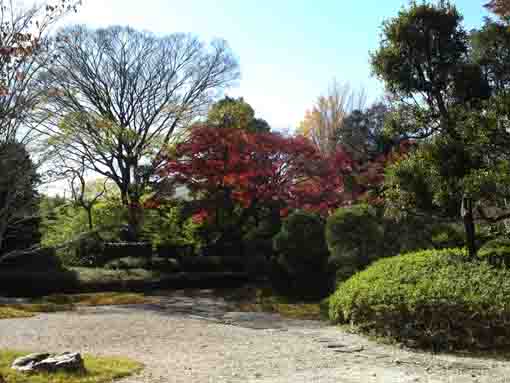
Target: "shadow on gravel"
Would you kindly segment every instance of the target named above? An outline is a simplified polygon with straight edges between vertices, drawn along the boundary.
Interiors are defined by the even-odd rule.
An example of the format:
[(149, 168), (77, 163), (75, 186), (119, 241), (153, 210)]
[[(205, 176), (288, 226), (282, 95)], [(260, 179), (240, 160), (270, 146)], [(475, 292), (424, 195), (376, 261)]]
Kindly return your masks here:
[(260, 330), (278, 329), (283, 330), (293, 328), (320, 328), (328, 326), (326, 322), (307, 320), (287, 319), (276, 313), (252, 312), (245, 312), (240, 310), (239, 305), (235, 302), (227, 301), (218, 295), (218, 292), (210, 289), (204, 290), (197, 290), (180, 290), (162, 293), (162, 292), (149, 295), (157, 299), (157, 303), (116, 306), (100, 306), (83, 308), (78, 311), (78, 315), (90, 315), (113, 314), (129, 315), (130, 312), (136, 312), (145, 311), (153, 314), (170, 317), (187, 318), (197, 320), (203, 320), (216, 323)]

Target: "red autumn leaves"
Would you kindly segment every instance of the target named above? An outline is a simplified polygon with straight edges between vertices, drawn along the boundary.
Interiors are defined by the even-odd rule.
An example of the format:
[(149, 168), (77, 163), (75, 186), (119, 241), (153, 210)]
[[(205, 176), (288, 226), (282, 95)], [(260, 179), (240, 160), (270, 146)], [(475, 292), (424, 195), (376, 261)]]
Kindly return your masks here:
[(212, 194), (220, 192), (225, 193), (233, 200), (246, 208), (253, 205), (276, 204), (286, 209), (299, 208), (317, 211), (323, 213), (345, 202), (344, 185), (344, 175), (352, 171), (351, 159), (343, 151), (327, 158), (322, 156), (308, 139), (301, 137), (286, 137), (277, 133), (251, 133), (240, 129), (199, 126), (194, 128), (187, 140), (177, 145), (174, 157), (168, 161), (161, 175), (185, 185), (192, 191)]
[[(192, 192), (198, 193), (210, 202), (210, 196), (221, 196), (212, 200), (218, 203), (227, 200), (238, 204), (245, 208), (266, 206), (279, 207), (282, 216), (292, 209), (302, 209), (312, 211), (325, 215), (342, 205), (350, 203), (364, 195), (371, 185), (382, 183), (385, 164), (397, 157), (393, 155), (381, 156), (376, 160), (356, 169), (349, 155), (340, 149), (331, 156), (323, 156), (309, 139), (301, 136), (286, 137), (278, 133), (252, 133), (241, 129), (213, 127), (204, 124), (193, 128), (186, 140), (178, 144), (159, 176), (184, 185)], [(196, 217), (197, 222), (207, 218), (207, 203)], [(351, 180), (349, 189), (345, 186), (347, 178)]]

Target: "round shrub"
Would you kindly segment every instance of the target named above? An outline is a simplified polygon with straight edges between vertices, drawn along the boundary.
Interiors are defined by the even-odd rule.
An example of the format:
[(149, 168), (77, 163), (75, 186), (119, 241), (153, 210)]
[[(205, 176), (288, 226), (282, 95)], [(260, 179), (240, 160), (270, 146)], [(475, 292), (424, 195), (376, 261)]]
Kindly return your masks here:
[(324, 236), (324, 224), (320, 217), (309, 213), (299, 211), (292, 214), (283, 222), (281, 230), (273, 239), (274, 250), (277, 254), (272, 277), (273, 286), (281, 293), (299, 298), (312, 299), (325, 296), (331, 291), (331, 279), (328, 263), (329, 255)]
[(382, 256), (384, 237), (384, 232), (379, 222), (375, 209), (365, 204), (361, 204), (339, 209), (328, 219), (326, 227), (326, 238), (328, 247), (331, 254), (332, 260), (337, 269), (337, 279), (344, 280), (367, 265), (372, 261)]
[(501, 267), (510, 268), (510, 239), (506, 238), (498, 238), (487, 242), (478, 252), (478, 257), (483, 260), (494, 266)]
[(355, 275), (340, 285), (329, 301), (330, 305), (329, 311), (330, 319), (335, 322), (356, 324), (362, 331), (390, 337), (412, 346), (429, 347), (436, 349), (483, 349), (510, 346), (510, 327), (507, 325), (510, 319), (510, 271), (494, 267), (485, 262), (469, 262), (465, 249), (448, 249), (446, 250), (427, 250), (379, 260), (365, 270)]

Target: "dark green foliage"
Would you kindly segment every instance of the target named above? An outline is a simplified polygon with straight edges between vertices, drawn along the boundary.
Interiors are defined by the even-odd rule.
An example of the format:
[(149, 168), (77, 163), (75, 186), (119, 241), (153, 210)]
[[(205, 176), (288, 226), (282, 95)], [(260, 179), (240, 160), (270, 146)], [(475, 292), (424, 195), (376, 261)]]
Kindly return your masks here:
[(245, 271), (245, 259), (242, 257), (224, 256), (192, 256), (190, 257), (184, 257), (179, 260), (180, 269), (185, 272), (225, 272), (229, 271), (234, 272), (241, 272)]
[(118, 270), (141, 269), (149, 269), (150, 262), (147, 258), (133, 257), (125, 257), (121, 258), (108, 262), (103, 266), (107, 269)]
[(36, 168), (24, 145), (16, 142), (0, 143), (0, 256), (15, 250), (24, 250), (40, 243), (40, 238), (39, 228), (40, 220), (37, 216), (38, 195), (36, 188), (39, 183), (39, 178), (36, 172)]
[(422, 251), (379, 260), (370, 267), (341, 284), (330, 300), (330, 319), (335, 322), (356, 324), (363, 331), (391, 337), (414, 346), (453, 349), (473, 348), (478, 349), (510, 345), (510, 329), (507, 324), (510, 317), (510, 272), (504, 269), (498, 269), (485, 262), (469, 262), (465, 250), (455, 249)]
[(92, 233), (92, 234), (80, 240), (75, 246), (73, 259), (68, 259), (66, 263), (72, 266), (95, 267), (105, 265), (104, 256), (105, 246), (103, 241), (101, 237), (96, 233)]
[(483, 247), (481, 247), (477, 255), (480, 259), (485, 261), (494, 266), (508, 268), (510, 268), (510, 239), (506, 238), (499, 238), (487, 242)]
[(485, 23), (481, 29), (473, 32), (471, 35), (471, 44), (472, 48), (471, 55), (474, 61), (480, 66), (487, 77), (490, 85), (496, 92), (510, 88), (510, 30), (506, 24), (487, 19)]
[(384, 231), (380, 224), (380, 221), (374, 208), (364, 204), (363, 204), (338, 209), (333, 215), (328, 218), (326, 229), (326, 238), (332, 261), (337, 269), (337, 279), (343, 280), (348, 278), (357, 271), (362, 269), (372, 261), (384, 255)]
[(279, 233), (274, 238), (274, 250), (276, 254), (272, 278), (272, 282), (276, 290), (280, 293), (298, 298), (313, 299), (326, 296), (332, 287), (332, 278), (328, 263), (329, 254), (326, 244), (324, 233), (324, 223), (319, 216), (306, 212), (296, 211), (286, 218)]
[(431, 236), (432, 234), (431, 240), (434, 248), (438, 249), (457, 248), (463, 247), (465, 243), (465, 235), (462, 230), (458, 227), (454, 225), (439, 224), (433, 226)]
[(108, 242), (104, 244), (104, 249), (102, 259), (103, 264), (117, 259), (129, 257), (144, 258), (149, 260), (152, 256), (152, 244), (145, 242)]
[(243, 97), (236, 99), (227, 96), (214, 104), (209, 111), (207, 121), (207, 123), (213, 126), (228, 128), (244, 129), (251, 132), (270, 132), (270, 125), (263, 119), (255, 118), (255, 113), (251, 105), (244, 101)]
[(5, 271), (0, 267), (0, 295), (5, 296), (30, 297), (38, 297), (57, 293), (72, 292), (78, 292), (80, 284), (76, 273), (65, 269), (55, 270), (28, 270), (20, 268), (15, 270), (9, 270)]
[(166, 258), (176, 258), (195, 255), (194, 254), (195, 249), (193, 245), (185, 245), (187, 244), (178, 245), (164, 244), (158, 246), (156, 251), (159, 257)]
[(180, 270), (179, 263), (176, 259), (171, 258), (153, 257), (150, 261), (149, 265), (147, 266), (152, 270), (154, 270), (167, 273), (176, 272)]
[(55, 250), (51, 248), (41, 248), (41, 249), (6, 257), (0, 259), (0, 270), (11, 270), (50, 271), (62, 269), (62, 264), (60, 258), (56, 256)]

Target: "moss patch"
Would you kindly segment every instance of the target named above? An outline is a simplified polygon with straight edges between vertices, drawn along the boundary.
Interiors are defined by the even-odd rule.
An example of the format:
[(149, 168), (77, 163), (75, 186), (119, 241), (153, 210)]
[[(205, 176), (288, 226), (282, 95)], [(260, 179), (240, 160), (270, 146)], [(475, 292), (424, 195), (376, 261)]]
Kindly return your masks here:
[(7, 350), (0, 350), (0, 373), (8, 383), (104, 383), (129, 376), (142, 370), (143, 364), (128, 359), (122, 358), (84, 356), (84, 360), (86, 371), (84, 374), (71, 374), (67, 373), (49, 374), (29, 374), (20, 373), (10, 369), (10, 366), (17, 357), (29, 354), (20, 352)]

